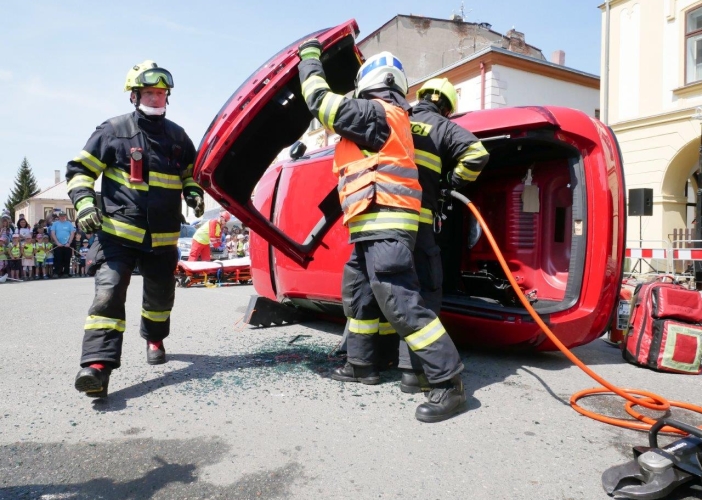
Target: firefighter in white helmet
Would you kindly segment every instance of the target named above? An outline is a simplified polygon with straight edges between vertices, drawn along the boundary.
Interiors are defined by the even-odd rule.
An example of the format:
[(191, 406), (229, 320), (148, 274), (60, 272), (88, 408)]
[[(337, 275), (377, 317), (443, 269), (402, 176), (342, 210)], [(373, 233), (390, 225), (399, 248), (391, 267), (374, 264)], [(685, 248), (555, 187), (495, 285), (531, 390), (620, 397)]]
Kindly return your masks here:
[(412, 255), (417, 235), (422, 195), (415, 163), (406, 96), (408, 84), (401, 62), (391, 53), (383, 52), (368, 59), (360, 68), (356, 80), (355, 98), (347, 98), (330, 91), (320, 59), (322, 44), (314, 38), (299, 45), (299, 73), (303, 95), (309, 109), (324, 127), (340, 135), (342, 139), (337, 145), (334, 160), (344, 224), (348, 229), (354, 249), (344, 269), (342, 281), (342, 298), (349, 332), (347, 344), (348, 360), (346, 365), (333, 371), (330, 377), (337, 381), (377, 384), (379, 380), (377, 361), (380, 334), (399, 333), (418, 357), (432, 387), (430, 397), (416, 409), (415, 417), (422, 422), (435, 422), (447, 419), (461, 411), (467, 401), (461, 377), (464, 368), (459, 354), (436, 314), (426, 307), (422, 301)]

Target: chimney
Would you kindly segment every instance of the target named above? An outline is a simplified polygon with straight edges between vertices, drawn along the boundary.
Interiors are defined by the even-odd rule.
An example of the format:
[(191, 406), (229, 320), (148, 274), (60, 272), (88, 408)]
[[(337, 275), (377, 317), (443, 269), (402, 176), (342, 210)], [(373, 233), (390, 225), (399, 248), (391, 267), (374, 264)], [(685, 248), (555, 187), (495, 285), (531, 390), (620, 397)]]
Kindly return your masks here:
[(61, 182), (60, 170), (55, 170), (55, 184), (57, 184)]
[(507, 49), (513, 52), (528, 54), (528, 49), (526, 46), (524, 33), (518, 31), (513, 28), (506, 33), (506, 36), (508, 40), (508, 45)]
[(525, 37), (524, 33), (518, 31), (513, 28), (508, 31), (507, 30), (506, 36), (511, 39), (513, 38), (525, 42)]
[(565, 52), (562, 50), (557, 50), (552, 53), (551, 58), (551, 62), (558, 65), (564, 66), (565, 64)]

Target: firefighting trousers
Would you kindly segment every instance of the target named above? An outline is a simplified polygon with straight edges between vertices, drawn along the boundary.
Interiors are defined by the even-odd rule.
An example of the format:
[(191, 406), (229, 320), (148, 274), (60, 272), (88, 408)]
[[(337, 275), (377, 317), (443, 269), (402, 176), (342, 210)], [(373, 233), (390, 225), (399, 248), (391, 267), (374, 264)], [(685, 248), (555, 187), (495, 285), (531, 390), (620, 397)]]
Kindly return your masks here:
[(463, 365), (455, 347), (436, 314), (426, 307), (420, 293), (420, 286), (414, 266), (412, 252), (404, 243), (392, 239), (357, 242), (345, 267), (342, 280), (342, 296), (344, 311), (349, 321), (349, 333), (347, 343), (347, 354), (349, 363), (365, 366), (374, 364), (377, 360), (377, 350), (381, 327), (380, 316), (388, 320), (382, 327), (395, 330), (407, 343), (412, 352), (417, 356), (430, 383), (438, 383), (449, 379), (463, 370)]
[(140, 333), (141, 337), (149, 341), (159, 341), (168, 336), (170, 325), (170, 313), (174, 302), (175, 292), (175, 283), (174, 272), (177, 262), (177, 251), (175, 247), (164, 252), (157, 254), (123, 246), (110, 240), (105, 240), (93, 243), (100, 246), (91, 248), (91, 254), (95, 261), (95, 296), (85, 323), (81, 362), (82, 367), (99, 362), (111, 368), (118, 368), (121, 363), (122, 342), (125, 329), (125, 307), (126, 295), (132, 273), (137, 265), (143, 279), (143, 290)]
[[(438, 316), (441, 308), (443, 272), (440, 249), (436, 242), (434, 230), (432, 224), (420, 223), (413, 256), (420, 287), (420, 293), (426, 306)], [(411, 369), (417, 371), (422, 369), (421, 361), (412, 351), (404, 340), (399, 341), (399, 357), (398, 368), (403, 369)]]

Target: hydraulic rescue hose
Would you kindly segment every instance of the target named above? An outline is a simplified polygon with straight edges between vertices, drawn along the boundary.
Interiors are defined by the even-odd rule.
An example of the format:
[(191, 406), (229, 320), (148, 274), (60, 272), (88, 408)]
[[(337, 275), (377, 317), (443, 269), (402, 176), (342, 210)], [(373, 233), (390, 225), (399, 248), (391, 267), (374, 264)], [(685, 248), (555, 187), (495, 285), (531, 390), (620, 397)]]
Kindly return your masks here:
[[(650, 392), (636, 389), (620, 388), (607, 381), (588, 367), (581, 361), (567, 348), (561, 342), (542, 320), (519, 287), (487, 225), (478, 210), (468, 198), (455, 191), (449, 191), (450, 195), (465, 204), (476, 218), (487, 238), (503, 270), (519, 299), (530, 315), (557, 348), (572, 362), (603, 387), (583, 390), (572, 395), (570, 401), (571, 408), (588, 417), (608, 424), (630, 429), (648, 431), (656, 421), (634, 410), (634, 406), (641, 406), (651, 410), (660, 411), (667, 411), (672, 407), (678, 407), (702, 414), (702, 407), (685, 402), (669, 401), (661, 396)], [(641, 423), (607, 416), (587, 410), (576, 404), (581, 398), (596, 394), (615, 394), (627, 400), (625, 407), (626, 412)], [(666, 425), (661, 431), (674, 434), (687, 435), (683, 431)]]

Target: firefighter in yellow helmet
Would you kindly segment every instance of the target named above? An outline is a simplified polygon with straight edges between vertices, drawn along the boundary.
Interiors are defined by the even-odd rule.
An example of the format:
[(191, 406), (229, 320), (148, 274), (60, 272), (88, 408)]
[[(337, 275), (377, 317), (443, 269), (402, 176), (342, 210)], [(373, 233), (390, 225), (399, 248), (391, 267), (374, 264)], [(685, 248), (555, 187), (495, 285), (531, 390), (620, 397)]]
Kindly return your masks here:
[(342, 299), (348, 327), (347, 349), (348, 363), (332, 372), (331, 378), (338, 381), (377, 384), (379, 380), (377, 361), (380, 334), (395, 332), (402, 336), (420, 360), (431, 387), (430, 397), (416, 408), (415, 417), (422, 422), (437, 422), (454, 416), (464, 408), (466, 400), (461, 374), (464, 368), (457, 350), (437, 316), (422, 301), (412, 255), (417, 235), (422, 195), (415, 163), (406, 96), (408, 84), (401, 62), (390, 52), (382, 52), (369, 58), (358, 71), (354, 99), (331, 92), (320, 59), (322, 46), (318, 40), (310, 39), (297, 48), (301, 61), (298, 67), (303, 97), (312, 113), (325, 127), (341, 136), (334, 155), (334, 173), (337, 177), (344, 225), (348, 228), (353, 249), (342, 278)]
[[(76, 223), (83, 232), (98, 233), (86, 260), (89, 275), (95, 275), (95, 297), (85, 322), (81, 366), (75, 380), (75, 388), (90, 397), (106, 397), (110, 372), (120, 366), (125, 317), (126, 292), (133, 271), (137, 265), (143, 278), (143, 293), (140, 334), (145, 339), (148, 364), (161, 364), (167, 362), (163, 339), (169, 335), (170, 316), (175, 294), (174, 270), (177, 262), (177, 242), (180, 232), (182, 198), (201, 215), (204, 207), (202, 189), (193, 181), (192, 172), (196, 152), (193, 143), (182, 128), (165, 117), (168, 98), (174, 85), (171, 73), (148, 59), (128, 70), (124, 90), (130, 92), (130, 100), (136, 109), (131, 113), (112, 118), (99, 125), (82, 150), (67, 166), (68, 193), (76, 208)], [(101, 174), (101, 202), (98, 208), (94, 183)]]
[[(410, 112), (412, 136), (415, 149), (415, 160), (419, 173), (419, 181), (422, 188), (422, 200), (417, 240), (414, 251), (414, 260), (421, 289), (421, 295), (427, 307), (439, 315), (442, 299), (442, 257), (435, 238), (441, 227), (440, 206), (440, 192), (442, 188), (458, 189), (476, 179), (488, 161), (489, 155), (480, 141), (469, 131), (451, 121), (447, 118), (456, 111), (458, 104), (458, 95), (453, 85), (445, 78), (434, 78), (425, 82), (417, 92), (417, 103)], [(431, 390), (423, 370), (421, 362), (401, 339), (398, 366), (402, 372), (401, 391), (411, 393)]]

